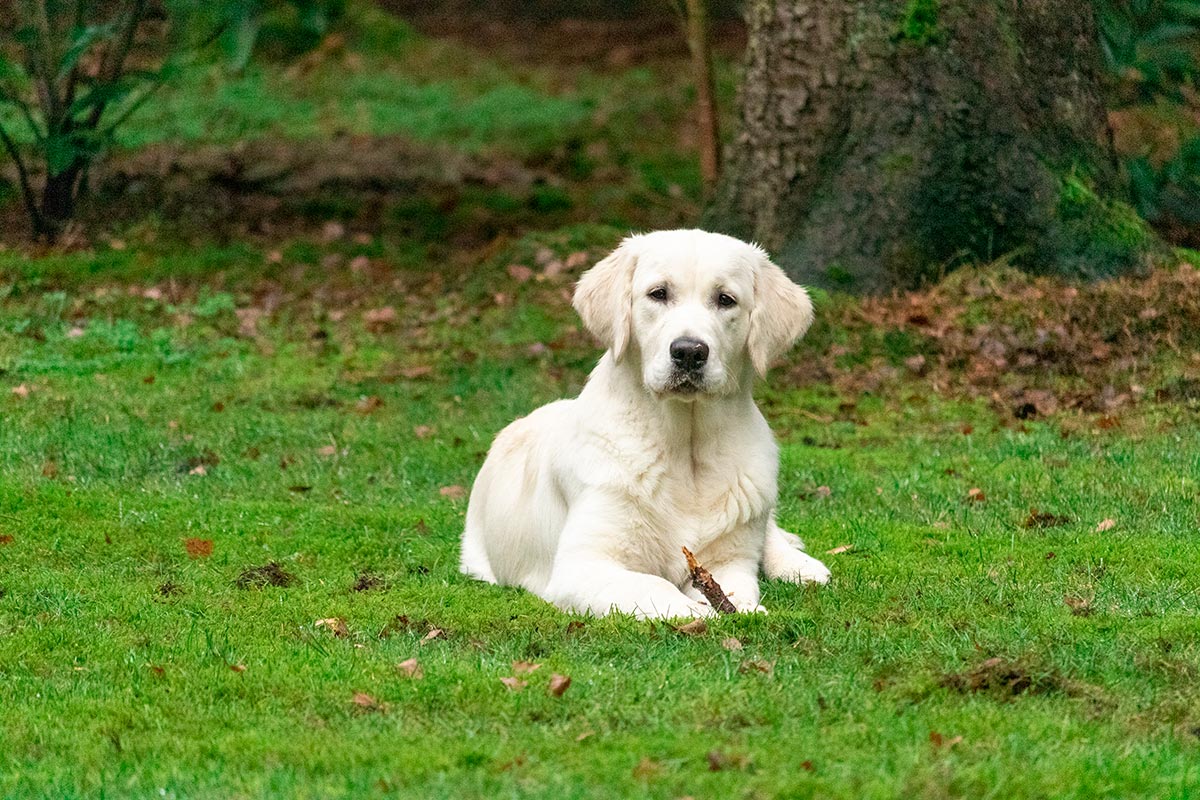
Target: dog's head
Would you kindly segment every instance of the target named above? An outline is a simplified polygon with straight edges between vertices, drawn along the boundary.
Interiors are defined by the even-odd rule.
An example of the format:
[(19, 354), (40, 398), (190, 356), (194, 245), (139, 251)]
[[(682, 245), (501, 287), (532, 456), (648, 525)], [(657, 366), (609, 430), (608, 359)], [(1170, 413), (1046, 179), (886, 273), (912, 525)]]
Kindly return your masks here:
[(732, 393), (749, 378), (748, 364), (762, 376), (771, 362), (806, 331), (814, 318), (808, 293), (788, 279), (761, 248), (724, 235), (695, 230), (677, 230), (632, 236), (580, 278), (573, 303), (588, 329), (608, 348), (617, 364), (631, 354), (638, 360), (646, 387), (656, 393), (691, 399), (702, 394), (718, 395)]

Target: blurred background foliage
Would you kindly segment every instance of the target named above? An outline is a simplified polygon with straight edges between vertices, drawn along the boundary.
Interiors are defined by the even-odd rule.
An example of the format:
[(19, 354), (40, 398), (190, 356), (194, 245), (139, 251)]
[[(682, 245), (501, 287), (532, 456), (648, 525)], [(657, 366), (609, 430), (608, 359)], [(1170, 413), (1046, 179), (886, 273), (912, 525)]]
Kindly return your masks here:
[[(544, 74), (503, 83), (483, 77), (490, 67), (461, 65), (462, 81), (442, 82), (362, 65), (404, 48), (414, 32), (392, 16), (459, 18), (472, 26), (489, 17), (535, 26), (553, 24), (565, 18), (627, 20), (658, 16), (674, 26), (670, 5), (660, 0), (499, 2), (495, 3), (311, 0), (0, 0), (0, 124), (5, 136), (0, 162), (22, 162), (0, 200), (23, 203), (40, 237), (55, 238), (74, 214), (76, 197), (88, 191), (90, 166), (104, 151), (183, 139), (231, 142), (269, 126), (281, 127), (300, 138), (344, 130), (432, 141), (450, 137), (479, 152), (499, 138), (526, 142), (525, 159), (563, 158), (562, 143), (578, 142), (576, 153), (565, 158), (592, 164), (579, 131), (593, 124), (605, 78), (586, 90), (557, 94)], [(1115, 151), (1124, 163), (1133, 205), (1169, 242), (1196, 248), (1200, 239), (1200, 0), (1095, 0), (1101, 48), (1110, 73), (1110, 125)], [(736, 126), (732, 104), (739, 52), (717, 46), (717, 73), (726, 139)], [(684, 147), (642, 170), (653, 184), (653, 173), (672, 172), (658, 187), (681, 186), (690, 197), (696, 181), (684, 167), (693, 156)], [(723, 0), (708, 4), (720, 39), (737, 42), (727, 31), (738, 26), (739, 3)], [(633, 70), (621, 78), (629, 90), (611, 103), (629, 103), (641, 115), (636, 86), (659, 76)], [(254, 60), (287, 66), (282, 73), (254, 67)], [(586, 28), (577, 40), (562, 43), (587, 52)], [(343, 69), (313, 69), (314, 64), (339, 60)], [(354, 53), (347, 55), (347, 37), (355, 37)], [(601, 58), (621, 60), (619, 48)]]

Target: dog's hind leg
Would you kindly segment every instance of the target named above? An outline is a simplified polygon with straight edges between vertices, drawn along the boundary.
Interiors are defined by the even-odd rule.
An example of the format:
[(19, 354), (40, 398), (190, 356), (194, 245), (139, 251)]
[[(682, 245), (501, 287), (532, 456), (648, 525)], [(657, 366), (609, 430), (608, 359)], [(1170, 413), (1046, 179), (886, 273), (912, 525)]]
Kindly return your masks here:
[(482, 537), (482, 532), (474, 529), (469, 518), (462, 540), (460, 567), (461, 572), (474, 578), (494, 584), (497, 582), (484, 547)]

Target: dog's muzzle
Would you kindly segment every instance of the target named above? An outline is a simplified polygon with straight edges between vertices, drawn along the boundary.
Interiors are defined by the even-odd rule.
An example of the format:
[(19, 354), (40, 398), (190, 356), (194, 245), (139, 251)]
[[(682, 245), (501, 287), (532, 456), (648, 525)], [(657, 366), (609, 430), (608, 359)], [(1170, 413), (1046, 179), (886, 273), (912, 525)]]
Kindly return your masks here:
[(669, 350), (673, 369), (668, 388), (671, 391), (689, 393), (703, 389), (703, 371), (709, 355), (709, 346), (696, 338), (682, 337), (671, 342)]

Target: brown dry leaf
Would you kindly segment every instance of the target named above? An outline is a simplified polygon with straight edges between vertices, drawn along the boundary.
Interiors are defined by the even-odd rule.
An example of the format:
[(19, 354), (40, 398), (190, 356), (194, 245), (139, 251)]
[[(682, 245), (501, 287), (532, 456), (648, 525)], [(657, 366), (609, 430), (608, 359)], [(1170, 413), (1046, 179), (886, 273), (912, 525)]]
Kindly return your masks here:
[(543, 665), (524, 661), (512, 661), (512, 670), (516, 675), (529, 674), (539, 669)]
[(433, 628), (417, 643), (422, 646), (439, 638), (445, 638), (445, 631), (439, 628)]
[(230, 670), (237, 673), (241, 673), (246, 671), (245, 665), (238, 663), (240, 664), (230, 664), (229, 666)]
[(27, 384), (23, 383), (12, 388), (11, 393), (15, 396), (22, 399), (28, 397), (31, 392), (31, 388)]
[(519, 283), (524, 283), (530, 280), (533, 276), (533, 270), (527, 266), (520, 264), (510, 264), (507, 268), (508, 274)]
[(366, 712), (381, 712), (386, 710), (385, 705), (372, 696), (362, 692), (355, 692), (352, 698), (352, 703), (358, 708)]
[(499, 678), (500, 682), (506, 686), (511, 692), (518, 692), (522, 690), (527, 686), (527, 682), (519, 678), (512, 676)]
[(835, 555), (848, 552), (854, 549), (854, 544), (843, 544), (826, 551), (826, 554), (831, 555)]
[(415, 680), (423, 678), (423, 670), (417, 658), (413, 657), (399, 663), (397, 666), (398, 671), (404, 676)]
[(743, 649), (743, 645), (740, 640), (734, 637), (725, 638), (721, 643), (726, 650), (733, 652), (740, 651)]
[(379, 396), (372, 395), (370, 396), (364, 396), (359, 399), (355, 405), (355, 411), (360, 414), (366, 415), (372, 413), (380, 408), (384, 405), (383, 401)]
[(986, 494), (979, 487), (973, 487), (968, 490), (966, 498), (967, 502), (978, 503), (986, 502)]
[(324, 627), (333, 634), (336, 638), (345, 638), (349, 636), (349, 631), (345, 621), (339, 617), (316, 620), (314, 624), (317, 627)]
[(585, 265), (589, 262), (589, 257), (587, 252), (582, 251), (578, 251), (569, 254), (565, 260), (565, 265), (567, 269), (576, 269)]
[(754, 672), (770, 675), (773, 673), (774, 663), (762, 659), (744, 660), (739, 667), (739, 672), (743, 674)]
[(364, 255), (358, 255), (349, 262), (349, 267), (351, 271), (359, 273), (363, 272), (369, 269), (371, 264), (370, 259)]
[(407, 379), (415, 379), (428, 376), (432, 374), (434, 370), (432, 366), (426, 365), (416, 365), (409, 367), (403, 368), (399, 370), (399, 375)]
[(936, 731), (931, 731), (929, 735), (929, 740), (935, 749), (949, 749), (963, 741), (963, 736), (960, 735), (947, 739), (940, 733)]
[(561, 697), (571, 685), (571, 678), (565, 675), (554, 673), (549, 680), (548, 691), (553, 697)]
[(396, 321), (398, 317), (396, 310), (390, 306), (369, 310), (363, 313), (363, 320), (368, 330), (372, 332), (377, 333), (384, 331)]
[(193, 559), (204, 558), (211, 556), (213, 549), (213, 540), (197, 538), (186, 538), (184, 541), (184, 547), (189, 557)]
[(434, 434), (435, 430), (434, 428), (428, 425), (418, 425), (413, 428), (414, 435), (419, 439), (427, 439)]
[(11, 544), (15, 541), (14, 536), (10, 534), (0, 534), (0, 546), (5, 545)]
[(1096, 532), (1104, 532), (1113, 528), (1116, 524), (1115, 520), (1110, 518), (1106, 518), (1096, 525)]
[(818, 486), (814, 492), (814, 496), (820, 499), (826, 499), (832, 496), (832, 489), (828, 486)]
[(444, 497), (452, 499), (462, 499), (466, 497), (467, 491), (462, 485), (450, 485), (441, 488), (438, 493)]
[(42, 476), (51, 479), (56, 478), (59, 472), (59, 467), (56, 461), (52, 459), (47, 459), (43, 464), (41, 472)]
[(672, 627), (678, 632), (687, 635), (696, 636), (705, 634), (708, 629), (707, 623), (702, 619), (698, 618), (684, 624)]
[(206, 466), (203, 464), (199, 464), (189, 470), (188, 473), (190, 475), (201, 476), (205, 476), (207, 472)]
[(325, 457), (330, 457), (337, 454), (337, 445), (327, 445), (320, 448), (316, 451), (318, 455)]
[(581, 733), (575, 737), (575, 742), (581, 742), (590, 737), (596, 734), (593, 730), (588, 730)]

